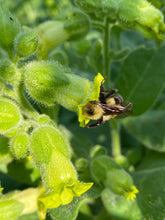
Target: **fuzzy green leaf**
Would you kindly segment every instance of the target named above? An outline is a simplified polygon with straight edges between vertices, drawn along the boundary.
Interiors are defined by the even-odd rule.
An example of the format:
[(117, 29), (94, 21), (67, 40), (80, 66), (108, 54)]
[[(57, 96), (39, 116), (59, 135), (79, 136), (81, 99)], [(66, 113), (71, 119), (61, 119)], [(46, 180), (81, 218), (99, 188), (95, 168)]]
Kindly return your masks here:
[(159, 151), (165, 152), (165, 140), (164, 136), (165, 126), (165, 111), (150, 111), (140, 116), (134, 117), (129, 117), (124, 120), (122, 122), (124, 126), (131, 135), (133, 136), (140, 142), (147, 147), (154, 150)]
[(139, 115), (143, 113), (150, 108), (161, 91), (163, 87), (165, 79), (165, 73), (164, 75), (165, 65), (164, 58), (165, 50), (165, 46), (157, 50), (151, 49), (140, 48), (132, 52), (127, 58), (124, 62), (121, 71), (120, 75), (116, 83), (115, 87), (119, 89), (120, 95), (121, 93), (125, 100), (130, 100), (133, 104), (133, 115)]
[(165, 157), (163, 153), (150, 152), (143, 160), (138, 168), (134, 174), (134, 178), (137, 185), (139, 189), (139, 194), (137, 197), (138, 204), (144, 217), (144, 219), (150, 219), (159, 220), (164, 218), (165, 214), (165, 208), (164, 210), (165, 202), (165, 193), (164, 189), (165, 175)]

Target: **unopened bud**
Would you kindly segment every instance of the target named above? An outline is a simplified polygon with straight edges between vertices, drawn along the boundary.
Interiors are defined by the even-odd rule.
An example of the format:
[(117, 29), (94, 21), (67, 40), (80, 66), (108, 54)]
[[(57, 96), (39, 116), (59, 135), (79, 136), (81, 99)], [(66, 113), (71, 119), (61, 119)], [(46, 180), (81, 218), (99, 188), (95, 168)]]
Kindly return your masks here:
[(24, 56), (29, 56), (35, 53), (37, 49), (39, 41), (38, 34), (34, 32), (30, 31), (22, 31), (24, 32), (20, 32), (16, 37), (14, 41), (14, 45), (15, 49), (19, 55)]

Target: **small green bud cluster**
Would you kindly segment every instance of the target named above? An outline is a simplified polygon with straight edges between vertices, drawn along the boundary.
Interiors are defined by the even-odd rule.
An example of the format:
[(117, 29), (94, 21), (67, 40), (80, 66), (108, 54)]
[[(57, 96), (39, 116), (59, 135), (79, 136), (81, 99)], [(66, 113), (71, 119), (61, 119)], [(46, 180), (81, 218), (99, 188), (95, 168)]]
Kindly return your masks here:
[(96, 157), (92, 160), (90, 165), (91, 173), (96, 182), (101, 183), (102, 183), (116, 194), (123, 195), (126, 199), (130, 199), (132, 200), (136, 197), (136, 193), (138, 193), (138, 191), (134, 185), (133, 186), (133, 181), (130, 175), (119, 166), (114, 160), (109, 157), (105, 155), (101, 155), (101, 156)]
[(36, 51), (38, 46), (39, 41), (38, 40), (38, 35), (34, 31), (28, 30), (23, 30), (20, 23), (10, 12), (6, 6), (6, 5), (5, 1), (1, 1), (0, 4), (0, 28), (1, 32), (0, 39), (0, 46), (6, 50), (8, 51), (9, 57), (13, 60), (18, 56), (25, 57), (33, 55)]
[(123, 25), (126, 27), (137, 30), (147, 37), (150, 38), (155, 39), (164, 40), (164, 36), (163, 34), (165, 31), (165, 27), (163, 14), (160, 11), (145, 0), (133, 0), (135, 1), (129, 0), (104, 0), (102, 1), (98, 0), (94, 2), (91, 0), (76, 0), (77, 5), (78, 5), (86, 11), (90, 13), (94, 13), (99, 15), (98, 11), (100, 10), (101, 13), (106, 17), (108, 17), (112, 19), (117, 20)]

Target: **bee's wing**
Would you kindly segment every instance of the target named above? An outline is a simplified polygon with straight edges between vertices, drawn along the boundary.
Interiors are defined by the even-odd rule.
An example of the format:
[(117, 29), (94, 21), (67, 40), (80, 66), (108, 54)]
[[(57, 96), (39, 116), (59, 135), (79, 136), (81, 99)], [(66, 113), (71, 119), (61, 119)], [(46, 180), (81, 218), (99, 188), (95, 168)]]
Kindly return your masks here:
[(127, 109), (123, 112), (121, 112), (115, 117), (119, 119), (124, 118), (128, 116), (132, 113), (131, 109), (133, 105), (131, 104), (133, 103), (127, 102), (123, 102), (122, 106), (126, 108)]
[(131, 109), (132, 107), (132, 103), (128, 102), (124, 102), (126, 103), (123, 103), (123, 106), (111, 105), (101, 104), (102, 108), (104, 111), (104, 115), (117, 115), (116, 118), (122, 118), (126, 117), (132, 113)]
[(104, 115), (112, 115), (121, 113), (126, 111), (127, 109), (125, 107), (121, 106), (113, 105), (101, 104), (101, 106), (104, 112)]
[(134, 105), (130, 102), (126, 101), (127, 102), (123, 102), (122, 105), (122, 106), (128, 109), (129, 111), (132, 107)]

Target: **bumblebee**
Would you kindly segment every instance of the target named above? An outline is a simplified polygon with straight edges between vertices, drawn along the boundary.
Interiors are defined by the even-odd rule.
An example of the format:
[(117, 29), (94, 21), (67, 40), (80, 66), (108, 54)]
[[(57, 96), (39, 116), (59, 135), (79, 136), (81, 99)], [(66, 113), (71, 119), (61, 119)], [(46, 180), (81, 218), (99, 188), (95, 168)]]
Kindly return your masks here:
[(90, 128), (91, 127), (99, 126), (100, 124), (104, 123), (112, 118), (122, 118), (126, 117), (130, 114), (131, 114), (132, 103), (128, 102), (124, 102), (122, 96), (116, 93), (119, 91), (116, 89), (104, 90), (103, 83), (102, 83), (100, 87), (100, 91), (99, 100), (97, 101), (91, 101), (86, 104), (83, 108), (82, 110), (85, 117), (92, 120), (96, 120), (96, 122), (91, 124), (88, 124), (86, 127)]

